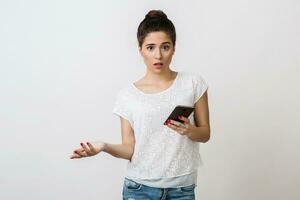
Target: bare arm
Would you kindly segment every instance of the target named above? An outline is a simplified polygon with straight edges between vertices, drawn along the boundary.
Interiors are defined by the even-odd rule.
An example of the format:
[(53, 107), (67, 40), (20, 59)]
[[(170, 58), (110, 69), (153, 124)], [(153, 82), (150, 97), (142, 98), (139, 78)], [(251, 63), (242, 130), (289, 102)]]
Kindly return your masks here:
[(131, 160), (132, 154), (133, 156), (135, 141), (134, 132), (129, 122), (125, 119), (121, 117), (120, 116), (121, 124), (122, 144), (112, 144), (101, 142), (103, 141), (93, 142), (81, 143), (81, 148), (76, 149), (73, 153), (74, 154), (70, 157), (71, 159), (75, 158), (79, 158), (93, 156), (101, 152), (102, 151), (110, 154), (115, 157), (124, 159)]
[(196, 126), (190, 134), (188, 134), (188, 137), (192, 140), (205, 143), (206, 142), (210, 139), (210, 131), (209, 114), (208, 99), (207, 90), (203, 95), (195, 104), (195, 108), (194, 117)]
[(132, 154), (133, 156), (135, 141), (134, 132), (129, 122), (125, 119), (121, 117), (120, 116), (121, 123), (122, 143), (123, 144), (108, 144), (108, 143), (105, 145), (104, 152), (108, 153), (115, 157), (124, 159), (131, 160)]

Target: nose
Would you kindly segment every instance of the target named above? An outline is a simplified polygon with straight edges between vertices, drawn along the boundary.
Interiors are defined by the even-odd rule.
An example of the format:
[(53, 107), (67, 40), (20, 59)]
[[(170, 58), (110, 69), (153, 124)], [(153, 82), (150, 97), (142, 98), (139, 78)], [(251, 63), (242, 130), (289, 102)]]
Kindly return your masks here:
[(161, 59), (162, 56), (161, 51), (158, 47), (156, 51), (155, 52), (155, 56), (154, 54), (155, 58), (156, 59)]

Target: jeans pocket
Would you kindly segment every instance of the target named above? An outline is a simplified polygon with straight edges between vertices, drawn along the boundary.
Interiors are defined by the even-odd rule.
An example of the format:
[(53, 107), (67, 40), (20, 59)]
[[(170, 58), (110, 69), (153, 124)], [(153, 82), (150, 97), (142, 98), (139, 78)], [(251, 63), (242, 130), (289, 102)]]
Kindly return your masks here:
[(193, 185), (187, 186), (182, 187), (180, 188), (182, 192), (193, 192), (196, 186), (194, 183)]
[(143, 185), (132, 180), (125, 178), (124, 185), (125, 189), (129, 190), (133, 190), (136, 191), (141, 189), (142, 186)]

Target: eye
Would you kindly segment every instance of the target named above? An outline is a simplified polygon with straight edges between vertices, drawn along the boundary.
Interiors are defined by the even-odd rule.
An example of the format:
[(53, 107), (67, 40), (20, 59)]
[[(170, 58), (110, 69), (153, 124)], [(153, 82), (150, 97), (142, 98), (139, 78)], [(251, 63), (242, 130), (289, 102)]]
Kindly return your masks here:
[(166, 46), (163, 46), (164, 51), (165, 50), (169, 50), (170, 46), (168, 45), (164, 45)]
[(153, 46), (148, 46), (146, 49), (151, 51), (152, 49), (153, 51)]

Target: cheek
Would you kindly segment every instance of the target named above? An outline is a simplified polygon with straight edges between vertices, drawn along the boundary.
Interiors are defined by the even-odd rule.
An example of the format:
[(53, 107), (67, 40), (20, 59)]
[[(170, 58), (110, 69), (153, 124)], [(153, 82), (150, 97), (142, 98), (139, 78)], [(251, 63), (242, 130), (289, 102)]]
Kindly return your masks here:
[(148, 62), (149, 58), (150, 57), (144, 56), (143, 57), (144, 61), (147, 62)]
[(143, 55), (144, 61), (149, 62), (147, 61), (151, 61), (152, 56), (148, 53), (149, 54), (145, 54), (145, 52)]
[(167, 54), (166, 57), (167, 60), (171, 60), (173, 56), (173, 52), (172, 54), (171, 52)]

